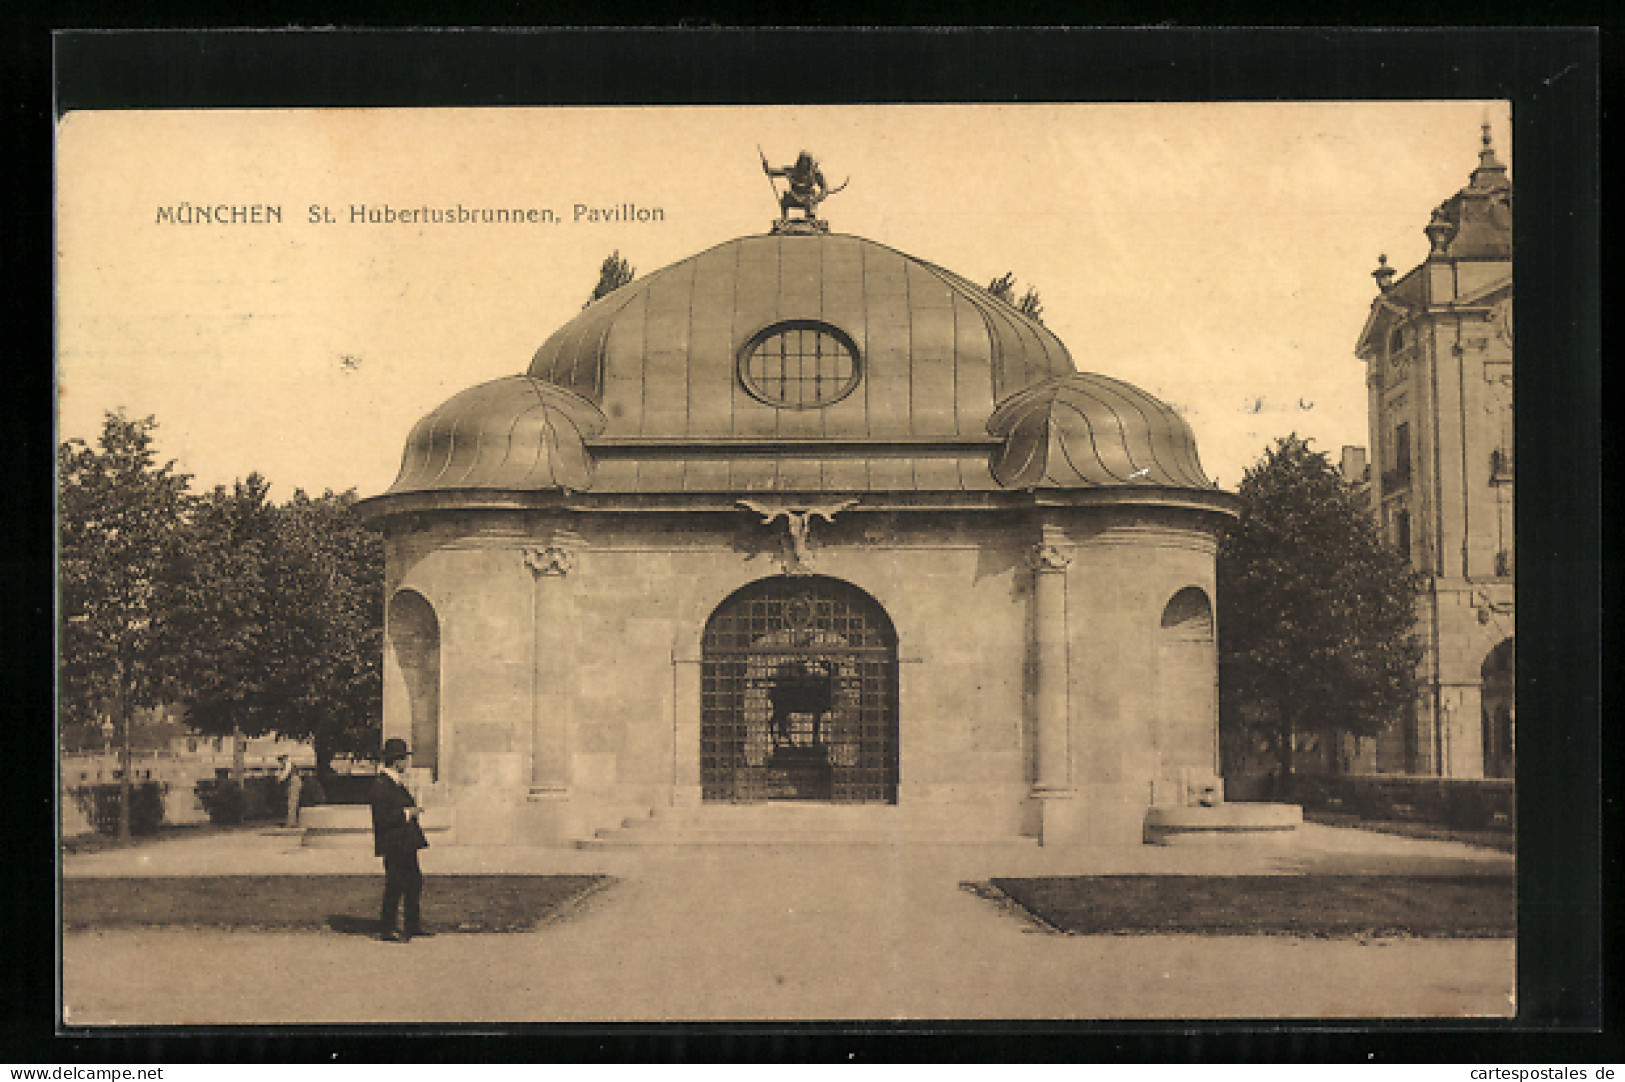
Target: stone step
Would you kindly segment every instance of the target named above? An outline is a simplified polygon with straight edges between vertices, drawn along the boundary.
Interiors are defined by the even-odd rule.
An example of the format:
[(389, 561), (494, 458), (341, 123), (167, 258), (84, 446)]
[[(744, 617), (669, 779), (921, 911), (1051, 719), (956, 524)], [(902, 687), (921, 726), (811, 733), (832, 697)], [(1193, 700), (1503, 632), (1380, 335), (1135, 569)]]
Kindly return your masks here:
[(624, 818), (618, 826), (599, 830), (574, 844), (583, 848), (683, 845), (890, 845), (899, 844), (1004, 845), (1036, 841), (1020, 837), (1014, 830), (989, 829), (995, 818), (975, 805), (918, 805), (904, 808), (896, 805), (856, 804), (844, 805), (815, 802), (766, 802), (755, 804), (715, 804), (653, 810), (651, 814)]
[(849, 824), (862, 827), (899, 823), (915, 818), (919, 815), (891, 805), (838, 805), (783, 802), (741, 805), (702, 805), (697, 807), (657, 809), (647, 816), (636, 816), (623, 820), (623, 826), (631, 828), (655, 828), (674, 823), (712, 824), (720, 826), (739, 827), (767, 825), (789, 827), (835, 827)]
[(1038, 847), (1035, 838), (998, 834), (953, 834), (932, 830), (853, 830), (831, 831), (781, 830), (670, 830), (666, 831), (602, 832), (594, 838), (576, 840), (575, 848), (588, 850), (653, 847), (792, 846), (961, 846)]

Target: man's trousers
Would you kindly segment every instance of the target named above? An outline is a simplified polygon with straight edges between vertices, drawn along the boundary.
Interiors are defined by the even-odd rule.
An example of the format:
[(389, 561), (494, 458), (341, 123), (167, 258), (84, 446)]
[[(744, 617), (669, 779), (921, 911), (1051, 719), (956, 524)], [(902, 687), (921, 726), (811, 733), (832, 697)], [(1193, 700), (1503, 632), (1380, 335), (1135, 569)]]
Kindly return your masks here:
[(420, 900), (423, 882), (417, 851), (413, 850), (400, 854), (384, 855), (385, 883), (382, 904), (381, 922), (384, 931), (395, 931), (397, 910), (404, 897), (405, 925), (407, 932), (414, 932), (421, 927), (420, 912)]

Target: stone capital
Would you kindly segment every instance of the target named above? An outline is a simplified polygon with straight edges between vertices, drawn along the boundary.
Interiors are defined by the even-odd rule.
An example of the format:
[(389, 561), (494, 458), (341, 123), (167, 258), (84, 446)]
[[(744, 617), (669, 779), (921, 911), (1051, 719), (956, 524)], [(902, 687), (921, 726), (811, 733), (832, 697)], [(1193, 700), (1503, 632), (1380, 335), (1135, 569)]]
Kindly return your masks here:
[(1071, 562), (1071, 556), (1057, 545), (1046, 542), (1034, 546), (1029, 555), (1029, 562), (1034, 570), (1041, 573), (1052, 572), (1063, 572)]
[(524, 563), (536, 576), (555, 577), (562, 577), (570, 572), (574, 565), (574, 554), (570, 549), (557, 545), (552, 546), (527, 548), (524, 552)]

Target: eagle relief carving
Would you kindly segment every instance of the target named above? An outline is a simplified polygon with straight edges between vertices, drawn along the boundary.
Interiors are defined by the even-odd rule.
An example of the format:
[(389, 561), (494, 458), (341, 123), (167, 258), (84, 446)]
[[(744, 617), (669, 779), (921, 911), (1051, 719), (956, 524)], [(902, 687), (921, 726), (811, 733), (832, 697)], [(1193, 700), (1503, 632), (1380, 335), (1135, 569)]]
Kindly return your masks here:
[(812, 506), (796, 506), (744, 500), (737, 501), (738, 505), (760, 515), (763, 523), (770, 526), (781, 516), (786, 519), (787, 543), (783, 557), (785, 575), (807, 574), (811, 573), (811, 554), (808, 547), (808, 541), (811, 519), (815, 516), (833, 524), (835, 514), (857, 504), (856, 498), (837, 503)]

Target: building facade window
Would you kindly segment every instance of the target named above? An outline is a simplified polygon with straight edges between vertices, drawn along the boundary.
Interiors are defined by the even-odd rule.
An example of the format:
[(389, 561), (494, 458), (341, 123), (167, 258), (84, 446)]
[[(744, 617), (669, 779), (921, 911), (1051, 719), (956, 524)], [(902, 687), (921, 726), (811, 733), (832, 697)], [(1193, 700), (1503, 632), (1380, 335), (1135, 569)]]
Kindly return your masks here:
[(1382, 472), (1382, 485), (1385, 492), (1407, 487), (1411, 481), (1412, 465), (1409, 422), (1401, 422), (1394, 427), (1390, 466)]
[(862, 375), (857, 348), (850, 338), (834, 327), (816, 322), (797, 321), (773, 325), (753, 338), (742, 352), (739, 367), (741, 381), (749, 393), (761, 402), (778, 408), (809, 409), (824, 407), (846, 398), (856, 387)]
[(1491, 453), (1490, 471), (1491, 471), (1491, 483), (1503, 483), (1511, 481), (1513, 476), (1513, 465), (1511, 453), (1503, 448), (1495, 448)]

